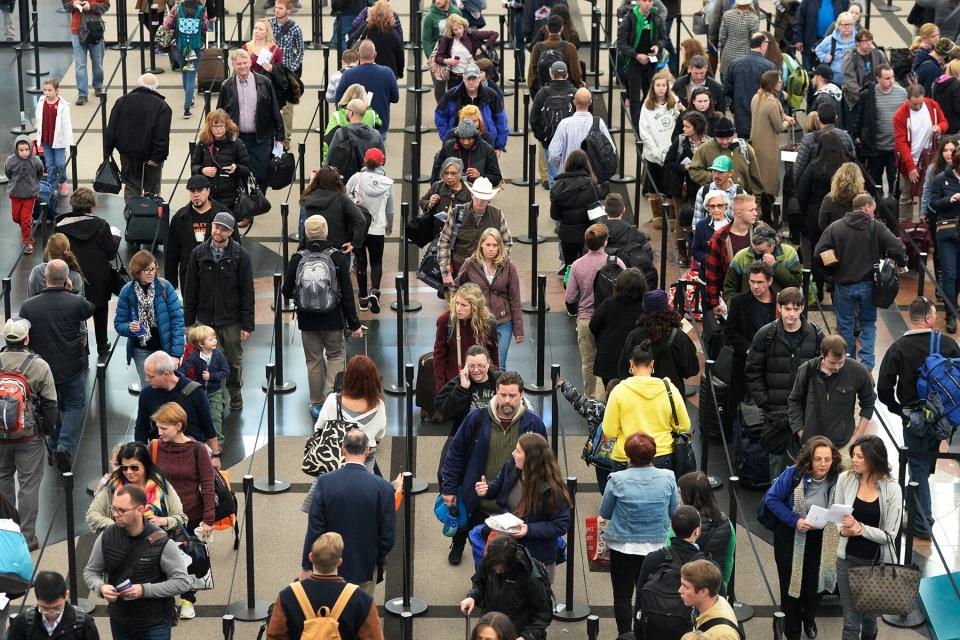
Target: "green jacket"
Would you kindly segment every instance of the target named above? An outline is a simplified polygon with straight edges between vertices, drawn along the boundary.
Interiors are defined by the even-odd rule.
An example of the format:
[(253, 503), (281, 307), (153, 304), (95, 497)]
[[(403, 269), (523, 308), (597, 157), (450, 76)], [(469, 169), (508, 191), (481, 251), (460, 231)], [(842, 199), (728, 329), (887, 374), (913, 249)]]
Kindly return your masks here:
[[(333, 137), (332, 132), (339, 127), (345, 127), (349, 125), (349, 120), (345, 112), (345, 107), (340, 107), (330, 115), (327, 124), (324, 130), (324, 136), (322, 140), (322, 163), (326, 165), (329, 151), (329, 144)], [(376, 129), (382, 124), (381, 118), (372, 108), (368, 108), (365, 113), (363, 118), (363, 122)]]
[(462, 11), (451, 1), (446, 11), (439, 10), (433, 3), (423, 19), (421, 29), (422, 51), (425, 58), (429, 59), (437, 43), (442, 35), (442, 30), (440, 26), (441, 21), (445, 21), (447, 17), (453, 14), (463, 16)]
[[(802, 266), (795, 248), (790, 245), (779, 244), (774, 251), (775, 258), (773, 291), (777, 293), (786, 287), (802, 287)], [(734, 256), (726, 272), (723, 288), (724, 299), (729, 302), (734, 295), (749, 290), (748, 268), (751, 263), (757, 260), (757, 255), (752, 246), (741, 250)]]

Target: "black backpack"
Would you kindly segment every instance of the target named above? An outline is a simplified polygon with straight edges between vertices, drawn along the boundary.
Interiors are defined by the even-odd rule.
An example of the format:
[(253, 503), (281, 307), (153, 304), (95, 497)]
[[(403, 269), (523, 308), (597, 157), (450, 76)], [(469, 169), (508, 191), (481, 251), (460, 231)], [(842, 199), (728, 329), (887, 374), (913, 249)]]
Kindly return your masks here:
[[(693, 628), (691, 615), (692, 609), (683, 604), (678, 592), (680, 585), (680, 575), (683, 564), (670, 547), (663, 547), (664, 561), (653, 571), (649, 574), (647, 582), (640, 587), (638, 598), (640, 610), (640, 624), (646, 638), (678, 638)], [(701, 559), (710, 559), (709, 555), (699, 552), (687, 562)]]
[(601, 130), (600, 126), (601, 118), (594, 116), (594, 122), (589, 132), (579, 147), (586, 152), (599, 184), (606, 182), (617, 172), (617, 152), (613, 144)]
[(878, 308), (889, 308), (895, 300), (899, 291), (900, 285), (899, 271), (896, 264), (892, 259), (878, 255), (879, 251), (877, 233), (877, 227), (880, 223), (873, 220), (871, 224), (871, 249), (874, 261), (874, 302)]
[(331, 144), (329, 148), (327, 163), (328, 166), (336, 167), (345, 182), (354, 174), (359, 172), (363, 165), (363, 157), (358, 145), (347, 131), (345, 137), (336, 145)]
[(697, 629), (705, 634), (707, 630), (717, 626), (728, 626), (735, 629), (739, 636), (740, 640), (746, 640), (746, 634), (741, 622), (734, 622), (728, 619), (719, 617), (708, 620)]
[(624, 270), (617, 261), (617, 256), (608, 256), (607, 261), (603, 267), (598, 271), (594, 278), (593, 284), (594, 300), (594, 308), (598, 309), (601, 303), (612, 295), (615, 283), (618, 277)]
[(575, 93), (571, 92), (561, 94), (552, 94), (546, 98), (540, 109), (542, 116), (539, 122), (541, 123), (533, 133), (536, 138), (545, 146), (549, 145), (561, 121), (574, 113), (573, 98)]
[(640, 270), (643, 274), (648, 286), (648, 290), (653, 290), (658, 288), (658, 273), (656, 268), (653, 263), (652, 253), (648, 247), (648, 243), (637, 242), (622, 248), (614, 252), (607, 250), (612, 255), (614, 255), (622, 261), (626, 267)]
[(561, 47), (565, 47), (565, 43), (562, 43), (556, 47), (543, 48), (539, 54), (536, 70), (536, 81), (534, 89), (534, 94), (541, 88), (547, 85), (551, 81), (550, 72), (550, 68), (554, 62), (563, 62), (564, 58), (561, 52)]
[(82, 44), (95, 45), (101, 42), (104, 38), (105, 26), (103, 19), (98, 15), (91, 13), (82, 13), (79, 31), (79, 39)]

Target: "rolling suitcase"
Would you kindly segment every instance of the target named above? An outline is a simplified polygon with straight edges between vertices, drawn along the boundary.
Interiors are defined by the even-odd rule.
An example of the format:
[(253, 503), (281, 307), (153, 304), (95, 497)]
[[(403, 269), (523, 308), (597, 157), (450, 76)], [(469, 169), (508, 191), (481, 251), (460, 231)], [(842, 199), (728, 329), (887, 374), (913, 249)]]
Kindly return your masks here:
[(919, 252), (923, 252), (930, 256), (932, 248), (931, 234), (929, 226), (925, 220), (918, 222), (903, 222), (899, 228), (899, 235), (906, 248), (907, 258), (907, 266), (912, 271), (919, 271), (920, 267), (920, 259)]
[(197, 72), (196, 83), (198, 94), (208, 90), (212, 92), (219, 92), (221, 86), (227, 75), (227, 49), (216, 46), (203, 48)]
[(435, 379), (433, 365), (433, 353), (429, 352), (418, 358), (418, 366), (415, 384), (415, 402), (421, 409), (421, 420), (437, 421), (438, 415), (436, 404)]
[[(137, 246), (142, 245), (149, 245), (154, 251), (157, 246), (163, 243), (162, 224), (163, 220), (164, 202), (162, 198), (153, 194), (147, 193), (141, 189), (141, 194), (130, 199), (124, 212), (126, 223), (124, 238), (128, 244)], [(145, 163), (141, 170), (145, 171)]]

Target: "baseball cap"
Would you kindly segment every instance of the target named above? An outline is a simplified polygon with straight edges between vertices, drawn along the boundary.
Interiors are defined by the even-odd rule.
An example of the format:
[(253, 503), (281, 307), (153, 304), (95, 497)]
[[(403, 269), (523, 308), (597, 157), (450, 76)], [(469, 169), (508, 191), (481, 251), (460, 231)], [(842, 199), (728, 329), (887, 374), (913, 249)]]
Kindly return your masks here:
[(480, 78), (480, 69), (478, 65), (471, 62), (465, 66), (463, 74), (463, 78)]
[(733, 169), (732, 161), (730, 157), (725, 155), (721, 155), (714, 159), (714, 160), (709, 168), (709, 170), (723, 172), (732, 171)]
[(3, 329), (5, 339), (12, 342), (22, 342), (28, 337), (31, 326), (30, 320), (18, 317), (13, 317), (5, 322)]
[(235, 220), (233, 216), (229, 213), (225, 212), (220, 212), (215, 215), (213, 222), (215, 224), (223, 226), (231, 230), (235, 229)]
[(187, 182), (186, 187), (190, 191), (210, 188), (210, 183), (207, 177), (201, 174), (197, 174), (190, 177)]

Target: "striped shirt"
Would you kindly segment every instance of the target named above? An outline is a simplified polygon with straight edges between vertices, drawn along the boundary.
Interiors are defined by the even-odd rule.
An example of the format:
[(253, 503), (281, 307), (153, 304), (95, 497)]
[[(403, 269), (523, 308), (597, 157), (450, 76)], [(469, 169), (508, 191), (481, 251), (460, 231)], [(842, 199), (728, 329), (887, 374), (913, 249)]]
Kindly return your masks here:
[(876, 139), (876, 150), (892, 150), (894, 146), (894, 132), (893, 119), (896, 112), (907, 100), (906, 90), (895, 82), (890, 92), (886, 94), (882, 93), (877, 87), (875, 91), (876, 116), (877, 120)]

